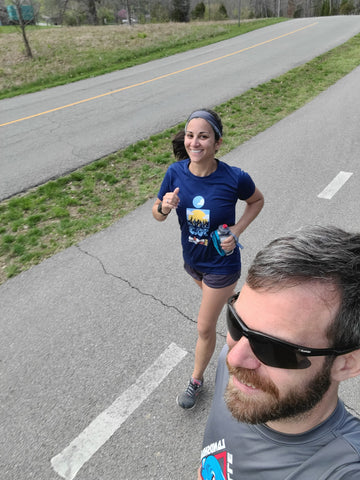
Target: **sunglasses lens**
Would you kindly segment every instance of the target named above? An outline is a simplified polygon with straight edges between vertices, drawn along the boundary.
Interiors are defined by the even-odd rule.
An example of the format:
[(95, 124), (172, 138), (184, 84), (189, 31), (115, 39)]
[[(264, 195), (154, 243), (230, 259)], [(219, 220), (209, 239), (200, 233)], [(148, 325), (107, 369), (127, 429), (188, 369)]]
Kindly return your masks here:
[(249, 334), (249, 342), (255, 356), (264, 364), (272, 367), (288, 369), (301, 369), (308, 368), (311, 364), (308, 358), (304, 356), (295, 350), (282, 344), (262, 336), (254, 334)]
[(228, 306), (226, 314), (227, 322), (227, 326), (229, 333), (233, 340), (238, 341), (243, 335), (243, 331), (237, 320), (230, 307)]
[[(263, 363), (268, 366), (286, 369), (303, 369), (308, 368), (311, 364), (309, 359), (294, 349), (280, 342), (259, 334), (246, 331), (245, 335), (248, 339), (252, 350), (255, 356)], [(234, 341), (239, 341), (244, 334), (244, 330), (233, 312), (230, 306), (227, 309), (227, 325), (229, 333)]]

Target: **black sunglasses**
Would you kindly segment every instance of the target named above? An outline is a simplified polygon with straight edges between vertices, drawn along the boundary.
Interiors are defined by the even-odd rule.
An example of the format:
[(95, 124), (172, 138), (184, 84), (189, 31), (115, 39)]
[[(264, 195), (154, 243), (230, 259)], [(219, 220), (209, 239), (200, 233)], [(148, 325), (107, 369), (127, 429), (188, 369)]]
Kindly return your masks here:
[(230, 298), (227, 303), (227, 315), (226, 313), (228, 331), (233, 340), (238, 341), (244, 336), (248, 339), (249, 343), (254, 354), (262, 363), (268, 366), (285, 369), (305, 369), (311, 366), (311, 361), (306, 357), (315, 356), (337, 356), (345, 354), (360, 348), (360, 346), (353, 347), (345, 349), (329, 348), (322, 349), (306, 347), (290, 343), (254, 330), (249, 329), (236, 312), (233, 306), (233, 304), (239, 296), (239, 292)]

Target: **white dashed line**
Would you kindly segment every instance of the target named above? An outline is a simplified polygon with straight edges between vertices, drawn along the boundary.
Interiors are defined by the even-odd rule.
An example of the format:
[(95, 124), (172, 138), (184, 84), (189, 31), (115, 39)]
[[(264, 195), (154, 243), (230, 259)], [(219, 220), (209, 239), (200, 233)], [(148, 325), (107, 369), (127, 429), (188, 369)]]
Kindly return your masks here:
[(340, 171), (339, 173), (328, 185), (319, 195), (318, 193), (318, 198), (329, 199), (331, 199), (340, 189), (352, 175), (354, 173), (350, 172), (346, 172)]
[(121, 395), (104, 411), (87, 426), (79, 436), (72, 441), (63, 451), (51, 459), (51, 464), (56, 473), (66, 480), (73, 480), (81, 468), (92, 456), (116, 431), (127, 418), (141, 405), (166, 377), (171, 371), (188, 353), (173, 343), (172, 343), (142, 375)]

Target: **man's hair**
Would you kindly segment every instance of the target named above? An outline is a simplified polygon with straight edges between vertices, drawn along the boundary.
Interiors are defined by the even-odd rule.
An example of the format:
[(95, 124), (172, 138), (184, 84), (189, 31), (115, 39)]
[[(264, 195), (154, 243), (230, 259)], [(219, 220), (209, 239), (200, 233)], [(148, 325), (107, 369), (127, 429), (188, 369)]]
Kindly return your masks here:
[(350, 233), (336, 227), (307, 226), (290, 235), (281, 237), (271, 242), (257, 254), (248, 272), (246, 282), (252, 289), (260, 289), (273, 290), (314, 281), (329, 284), (332, 288), (336, 287), (341, 297), (339, 310), (335, 319), (327, 333), (328, 338), (333, 345), (339, 347), (348, 347), (360, 345), (360, 234)]

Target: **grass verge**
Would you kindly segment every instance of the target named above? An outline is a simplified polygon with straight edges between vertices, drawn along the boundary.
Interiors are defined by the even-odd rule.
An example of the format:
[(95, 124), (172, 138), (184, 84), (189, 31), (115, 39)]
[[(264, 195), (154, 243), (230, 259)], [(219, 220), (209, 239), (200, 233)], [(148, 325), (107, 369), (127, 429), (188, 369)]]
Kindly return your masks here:
[[(33, 190), (0, 203), (0, 283), (14, 276), (58, 252), (82, 240), (87, 236), (105, 228), (156, 194), (166, 169), (173, 160), (170, 143), (173, 135), (184, 125), (180, 124), (174, 127), (91, 164), (55, 181), (51, 181)], [(296, 110), (360, 65), (360, 34), (344, 44), (271, 81), (251, 89), (242, 95), (218, 106), (216, 110), (222, 117), (225, 135), (220, 154), (227, 153)]]

